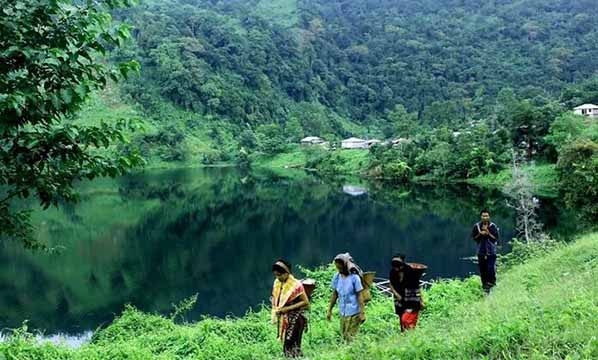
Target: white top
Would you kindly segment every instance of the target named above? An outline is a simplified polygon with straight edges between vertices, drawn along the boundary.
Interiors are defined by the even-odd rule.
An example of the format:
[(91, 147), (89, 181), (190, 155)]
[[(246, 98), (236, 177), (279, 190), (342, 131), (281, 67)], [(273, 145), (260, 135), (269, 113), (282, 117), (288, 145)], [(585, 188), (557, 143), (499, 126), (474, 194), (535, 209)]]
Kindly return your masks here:
[(321, 138), (314, 136), (308, 136), (310, 137), (305, 137), (305, 138), (300, 141), (302, 142), (306, 142), (321, 141)]
[(353, 137), (347, 139), (342, 141), (343, 143), (346, 142), (357, 142), (362, 143), (360, 142), (365, 142), (365, 140)]
[(579, 106), (573, 109), (576, 110), (593, 109), (598, 109), (598, 105), (588, 104), (584, 104), (580, 106)]

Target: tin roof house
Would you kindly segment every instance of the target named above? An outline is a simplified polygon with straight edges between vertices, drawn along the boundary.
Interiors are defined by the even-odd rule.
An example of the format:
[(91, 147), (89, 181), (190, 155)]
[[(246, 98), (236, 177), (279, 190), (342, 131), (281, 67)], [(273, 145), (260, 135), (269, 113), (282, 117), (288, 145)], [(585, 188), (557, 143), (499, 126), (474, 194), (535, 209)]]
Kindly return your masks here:
[(590, 104), (584, 104), (574, 108), (574, 113), (580, 115), (593, 118), (598, 117), (598, 105)]

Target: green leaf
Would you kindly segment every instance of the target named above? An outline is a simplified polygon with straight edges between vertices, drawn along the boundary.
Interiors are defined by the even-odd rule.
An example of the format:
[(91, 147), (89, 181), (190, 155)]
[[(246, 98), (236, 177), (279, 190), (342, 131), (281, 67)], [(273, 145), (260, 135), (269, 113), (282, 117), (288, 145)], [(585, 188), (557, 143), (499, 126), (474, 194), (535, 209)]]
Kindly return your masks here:
[(60, 92), (61, 98), (66, 105), (71, 105), (73, 101), (73, 91), (69, 88), (65, 89), (62, 89)]
[(44, 59), (42, 62), (42, 64), (56, 66), (54, 67), (59, 67), (60, 65), (60, 63), (58, 59), (53, 57), (51, 57)]
[(86, 84), (84, 83), (80, 83), (76, 86), (75, 90), (80, 99), (85, 99), (85, 96), (86, 98), (88, 92), (88, 88)]
[(61, 107), (62, 103), (58, 96), (54, 93), (50, 94), (50, 99), (52, 103), (53, 107), (57, 109)]

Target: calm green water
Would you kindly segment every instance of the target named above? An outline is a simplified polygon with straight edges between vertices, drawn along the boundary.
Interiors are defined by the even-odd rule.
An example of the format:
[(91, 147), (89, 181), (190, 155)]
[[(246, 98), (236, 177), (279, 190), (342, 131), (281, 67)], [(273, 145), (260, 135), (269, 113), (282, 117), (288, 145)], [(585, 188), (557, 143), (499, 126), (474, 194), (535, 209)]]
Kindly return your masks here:
[[(31, 328), (43, 330), (47, 334), (81, 334), (107, 324), (129, 303), (147, 312), (170, 313), (173, 304), (195, 293), (199, 294), (198, 304), (189, 316), (192, 321), (204, 314), (219, 316), (230, 314), (239, 315), (268, 299), (272, 279), (269, 266), (278, 256), (309, 267), (329, 263), (338, 252), (350, 251), (365, 270), (376, 270), (383, 277), (387, 276), (389, 258), (396, 252), (407, 253), (410, 260), (429, 264), (427, 278), (465, 276), (476, 270), (475, 266), (462, 258), (474, 255), (475, 248), (468, 236), (471, 226), (478, 218), (479, 209), (485, 206), (493, 208), (493, 220), (499, 224), (505, 239), (513, 236), (514, 214), (499, 194), (463, 188), (451, 189), (429, 187), (391, 188), (354, 181), (324, 181), (301, 172), (292, 172), (290, 177), (263, 173), (241, 174), (235, 169), (187, 169), (143, 173), (114, 180), (101, 180), (80, 185), (81, 199), (80, 204), (34, 214), (39, 238), (62, 250), (57, 254), (31, 253), (5, 241), (0, 247), (0, 328), (14, 328), (27, 319)], [(562, 217), (552, 204), (544, 203), (544, 212), (552, 216), (544, 217), (549, 227), (562, 227)]]

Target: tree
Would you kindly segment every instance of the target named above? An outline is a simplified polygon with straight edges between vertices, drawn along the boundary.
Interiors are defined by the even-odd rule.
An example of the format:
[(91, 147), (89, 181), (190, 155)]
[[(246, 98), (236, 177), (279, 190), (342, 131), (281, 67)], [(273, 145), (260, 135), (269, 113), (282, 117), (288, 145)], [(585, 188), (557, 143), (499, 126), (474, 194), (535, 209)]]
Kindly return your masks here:
[(584, 129), (584, 117), (582, 116), (571, 113), (560, 114), (550, 127), (549, 134), (545, 136), (545, 141), (556, 149), (557, 152), (560, 152), (561, 148), (569, 144), (578, 138), (582, 133)]
[(524, 162), (525, 157), (513, 151), (512, 176), (512, 181), (505, 186), (504, 192), (510, 196), (510, 200), (506, 204), (516, 210), (517, 216), (517, 228), (518, 236), (527, 243), (534, 243), (543, 242), (550, 239), (543, 231), (543, 224), (538, 220), (537, 211), (539, 207), (539, 200), (533, 194), (534, 188), (528, 173), (522, 166)]
[(127, 141), (123, 131), (133, 126), (126, 121), (96, 126), (79, 126), (71, 121), (72, 117), (93, 91), (103, 88), (109, 79), (117, 80), (140, 68), (135, 61), (120, 64), (117, 68), (106, 64), (102, 59), (108, 48), (121, 46), (129, 36), (128, 25), (113, 26), (107, 10), (129, 4), (128, 0), (106, 0), (102, 2), (77, 2), (70, 0), (0, 0), (0, 156), (0, 234), (23, 241), (27, 247), (42, 246), (33, 239), (27, 211), (14, 211), (12, 201), (18, 198), (27, 198), (34, 192), (43, 207), (57, 206), (60, 201), (71, 202), (78, 198), (72, 186), (74, 181), (85, 178), (90, 179), (100, 176), (116, 176), (143, 161), (135, 152), (115, 158), (106, 150), (115, 141)]
[[(168, 0), (164, 1), (144, 1), (144, 5), (120, 14), (136, 25), (134, 50), (144, 67), (141, 80), (129, 85), (128, 92), (139, 102), (150, 103), (148, 97), (153, 96), (187, 110), (198, 112), (238, 125), (232, 131), (237, 136), (243, 123), (254, 127), (269, 123), (285, 124), (284, 138), (293, 142), (302, 136), (340, 137), (347, 133), (360, 134), (367, 125), (377, 135), (383, 132), (386, 137), (408, 135), (410, 125), (398, 130), (392, 113), (396, 104), (403, 104), (408, 114), (417, 113), (418, 121), (433, 126), (444, 125), (453, 128), (475, 117), (488, 119), (491, 132), (505, 125), (520, 98), (538, 99), (557, 96), (564, 86), (587, 78), (595, 69), (597, 31), (587, 31), (589, 16), (579, 16), (580, 9), (596, 10), (595, 2), (588, 0), (556, 0), (552, 6), (543, 6), (540, 0), (503, 1), (482, 7), (479, 1), (353, 1), (303, 0), (283, 6), (289, 13), (272, 12), (264, 16), (263, 1)], [(596, 98), (598, 81), (571, 88), (558, 103), (573, 107)], [(524, 141), (533, 129), (524, 124), (517, 140)], [(334, 125), (335, 119), (342, 119), (339, 126)], [(528, 150), (537, 151), (532, 144)]]
[(561, 191), (566, 204), (570, 207), (576, 208), (580, 210), (580, 217), (583, 222), (592, 224), (598, 216), (598, 143), (585, 139), (581, 139), (573, 143), (564, 147), (559, 157), (557, 165), (557, 170), (559, 177)]
[(545, 148), (544, 137), (548, 132), (551, 123), (555, 118), (558, 111), (557, 107), (552, 104), (548, 104), (543, 106), (537, 106), (527, 99), (519, 103), (512, 111), (510, 118), (510, 126), (513, 132), (513, 141), (514, 145), (526, 150), (526, 156), (529, 161), (536, 154), (541, 154)]
[(250, 150), (255, 148), (256, 146), (256, 141), (257, 141), (254, 133), (250, 127), (248, 126), (240, 133), (239, 138), (239, 144), (242, 148), (246, 148)]
[(237, 162), (240, 169), (245, 170), (250, 169), (251, 167), (251, 158), (249, 157), (249, 153), (246, 149), (242, 147), (239, 151)]
[(390, 138), (394, 136), (405, 137), (409, 137), (415, 135), (418, 126), (417, 121), (417, 115), (413, 113), (408, 113), (403, 105), (396, 105), (394, 109), (388, 114), (388, 122), (384, 125), (383, 130), (385, 137)]
[(291, 142), (297, 142), (301, 139), (302, 139), (304, 135), (302, 127), (300, 122), (298, 118), (294, 116), (291, 116), (285, 125), (285, 131), (287, 135), (287, 136)]
[(281, 126), (275, 124), (260, 125), (256, 130), (256, 135), (258, 147), (259, 150), (268, 155), (273, 155), (284, 151), (286, 144), (281, 127)]

